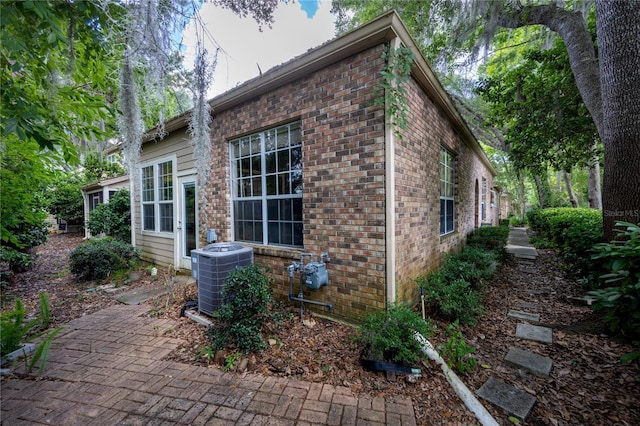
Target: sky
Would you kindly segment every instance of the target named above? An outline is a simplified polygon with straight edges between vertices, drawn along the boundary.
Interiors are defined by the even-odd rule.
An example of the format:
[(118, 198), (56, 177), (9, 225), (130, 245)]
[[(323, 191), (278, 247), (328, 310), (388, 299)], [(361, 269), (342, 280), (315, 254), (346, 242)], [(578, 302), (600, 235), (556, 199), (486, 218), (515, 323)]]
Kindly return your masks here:
[[(241, 18), (230, 11), (205, 2), (200, 11), (200, 16), (207, 29), (209, 36), (205, 42), (205, 46), (210, 53), (215, 52), (216, 44), (222, 48), (219, 54), (213, 82), (208, 94), (210, 98), (229, 90), (269, 69), (287, 61), (335, 37), (334, 18), (330, 12), (331, 0), (296, 0), (279, 4), (274, 14), (274, 22), (271, 28), (264, 25), (261, 32), (258, 25), (251, 17)], [(183, 43), (185, 47), (185, 65), (189, 68), (193, 67), (193, 54), (196, 42), (194, 25), (188, 25), (183, 34)]]

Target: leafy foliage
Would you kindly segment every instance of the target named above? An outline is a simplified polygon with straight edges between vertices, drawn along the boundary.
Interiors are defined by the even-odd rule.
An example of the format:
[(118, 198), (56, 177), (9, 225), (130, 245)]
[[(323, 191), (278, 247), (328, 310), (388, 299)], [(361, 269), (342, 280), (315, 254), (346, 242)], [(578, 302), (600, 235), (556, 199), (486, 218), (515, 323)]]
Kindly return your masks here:
[(386, 311), (378, 311), (366, 317), (360, 327), (360, 333), (357, 340), (364, 345), (363, 356), (368, 359), (388, 361), (408, 366), (412, 366), (424, 356), (419, 344), (413, 336), (417, 332), (428, 338), (433, 332), (432, 326), (421, 318), (419, 314), (411, 310), (408, 306), (401, 304), (396, 305), (391, 304)]
[(454, 368), (461, 373), (469, 373), (477, 366), (477, 360), (470, 355), (475, 352), (475, 348), (471, 346), (467, 345), (461, 332), (458, 328), (459, 324), (457, 320), (448, 325), (445, 331), (448, 338), (447, 342), (438, 346), (441, 356), (446, 360), (447, 364), (450, 368)]
[(390, 116), (391, 123), (395, 128), (395, 133), (398, 138), (402, 137), (401, 130), (407, 129), (408, 123), (408, 106), (406, 97), (408, 89), (406, 85), (409, 80), (412, 64), (415, 59), (413, 52), (407, 47), (392, 48), (391, 45), (387, 45), (383, 54), (384, 64), (384, 68), (381, 73), (382, 77), (378, 87), (384, 92), (381, 98), (376, 99), (376, 103), (385, 106), (387, 114)]
[(80, 188), (85, 182), (79, 174), (72, 172), (59, 175), (48, 189), (45, 196), (47, 208), (48, 212), (52, 214), (58, 219), (66, 220), (69, 224), (81, 224), (84, 220), (84, 201), (81, 193)]
[(106, 139), (113, 134), (113, 128), (102, 123), (112, 123), (113, 111), (107, 98), (109, 92), (114, 92), (113, 80), (109, 80), (110, 69), (114, 68), (112, 47), (105, 43), (107, 28), (114, 26), (108, 18), (117, 16), (117, 10), (123, 10), (114, 1), (104, 5), (106, 9), (101, 9), (99, 2), (85, 1), (70, 2), (50, 1), (7, 1), (2, 4), (2, 26), (0, 45), (2, 60), (0, 69), (2, 106), (0, 132), (3, 137), (12, 135), (22, 142), (35, 142), (42, 149), (53, 151), (60, 150), (67, 161), (77, 162), (78, 156), (70, 135), (81, 140)]
[(34, 142), (22, 142), (14, 136), (6, 136), (0, 144), (0, 155), (1, 161), (0, 174), (1, 188), (0, 219), (0, 229), (2, 241), (2, 247), (0, 251), (0, 259), (8, 263), (11, 269), (20, 270), (28, 266), (31, 262), (31, 248), (39, 245), (46, 241), (48, 233), (45, 221), (46, 215), (42, 196), (43, 186), (50, 178), (49, 169), (51, 165), (48, 158), (38, 154), (38, 145)]
[(439, 269), (419, 278), (415, 281), (424, 295), (425, 303), (435, 309), (440, 315), (449, 320), (469, 324), (475, 323), (477, 317), (482, 311), (480, 291), (487, 279), (491, 277), (500, 260), (504, 258), (506, 252), (504, 247), (508, 236), (508, 226), (499, 227), (481, 227), (468, 236), (467, 244), (460, 253), (446, 255), (444, 265)]
[(117, 163), (113, 163), (105, 161), (101, 161), (98, 155), (92, 154), (87, 156), (83, 164), (84, 170), (84, 176), (83, 183), (86, 184), (109, 178), (117, 177), (126, 173), (125, 169)]
[(129, 243), (131, 242), (131, 223), (130, 200), (130, 192), (126, 189), (121, 189), (114, 194), (108, 203), (99, 204), (94, 210), (90, 212), (89, 219), (87, 227), (93, 235), (105, 234), (116, 239)]
[(40, 293), (39, 314), (36, 318), (26, 321), (26, 310), (24, 305), (19, 298), (15, 298), (15, 308), (9, 311), (3, 312), (0, 317), (0, 325), (1, 329), (0, 336), (0, 355), (5, 355), (20, 348), (20, 345), (28, 335), (40, 330), (46, 329), (50, 323), (50, 307), (49, 298), (47, 293)]
[(100, 280), (105, 278), (115, 271), (132, 268), (140, 258), (139, 251), (129, 244), (111, 237), (104, 237), (89, 240), (78, 246), (70, 255), (70, 271), (77, 276), (78, 281)]
[(603, 237), (602, 222), (602, 211), (584, 208), (553, 208), (549, 209), (530, 210), (527, 214), (528, 221), (532, 229), (536, 232), (537, 236), (546, 240), (553, 246), (558, 248), (568, 271), (579, 277), (587, 277), (592, 271), (596, 271), (598, 267), (590, 257), (590, 251), (595, 244), (601, 242)]
[(599, 274), (598, 279), (605, 287), (588, 293), (595, 298), (594, 309), (606, 311), (605, 320), (611, 331), (624, 333), (630, 338), (640, 340), (640, 224), (635, 224), (624, 222), (618, 222), (616, 226), (623, 229), (616, 229), (618, 239), (608, 243), (595, 244), (592, 259), (602, 263), (602, 268), (606, 273)]
[(266, 346), (261, 331), (265, 321), (269, 319), (269, 307), (272, 301), (271, 290), (273, 279), (258, 265), (254, 264), (234, 270), (229, 275), (223, 286), (222, 293), (225, 302), (218, 312), (218, 316), (221, 326), (209, 328), (208, 334), (213, 341), (214, 349), (220, 349), (231, 343), (235, 344), (237, 349), (246, 353), (262, 351)]

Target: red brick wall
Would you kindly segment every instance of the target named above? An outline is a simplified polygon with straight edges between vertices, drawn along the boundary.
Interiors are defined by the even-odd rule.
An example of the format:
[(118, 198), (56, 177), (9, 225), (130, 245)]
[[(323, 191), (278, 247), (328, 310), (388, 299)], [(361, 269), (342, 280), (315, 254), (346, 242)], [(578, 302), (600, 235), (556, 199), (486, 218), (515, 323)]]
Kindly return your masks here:
[[(303, 197), (304, 227), (304, 251), (317, 255), (328, 251), (332, 262), (327, 266), (330, 284), (317, 291), (305, 290), (305, 298), (332, 303), (336, 317), (359, 318), (364, 314), (384, 307), (385, 259), (384, 146), (384, 114), (380, 106), (374, 106), (373, 101), (377, 94), (376, 81), (382, 67), (382, 45), (362, 53), (331, 65), (320, 71), (229, 110), (214, 114), (212, 129), (213, 157), (212, 171), (200, 210), (200, 229), (215, 228), (223, 242), (231, 240), (228, 141), (248, 133), (252, 133), (286, 122), (300, 120), (302, 129), (304, 193)], [(275, 291), (283, 297), (289, 293), (286, 268), (292, 260), (298, 260), (301, 250), (255, 246), (255, 260), (272, 268), (276, 280)], [(298, 276), (296, 272), (294, 294), (299, 292)], [(322, 307), (305, 306), (317, 310)]]
[[(416, 302), (419, 294), (414, 279), (440, 266), (444, 253), (459, 249), (464, 237), (475, 228), (475, 179), (481, 180), (481, 176), (486, 176), (489, 188), (492, 184), (491, 173), (458, 135), (442, 112), (415, 82), (411, 81), (409, 85), (409, 126), (403, 133), (402, 139), (396, 141), (396, 287), (398, 300), (410, 303)], [(445, 147), (454, 154), (455, 202), (455, 228), (453, 233), (440, 236), (439, 170), (440, 146)]]
[[(228, 140), (269, 128), (285, 122), (300, 121), (302, 130), (304, 192), (303, 196), (304, 250), (258, 246), (254, 246), (256, 262), (270, 267), (275, 281), (275, 293), (285, 299), (289, 291), (286, 267), (304, 251), (317, 255), (328, 251), (332, 261), (327, 266), (330, 285), (315, 291), (304, 289), (306, 299), (332, 303), (334, 310), (333, 315), (345, 319), (360, 319), (368, 313), (384, 308), (386, 299), (385, 170), (384, 110), (373, 102), (380, 94), (376, 85), (383, 65), (381, 45), (331, 65), (324, 69), (228, 110), (214, 113), (212, 128), (212, 172), (200, 201), (200, 225), (202, 243), (206, 228), (215, 228), (221, 241), (231, 241), (230, 181)], [(446, 118), (415, 83), (411, 83), (409, 99), (411, 113), (409, 126), (402, 139), (396, 141), (396, 282), (398, 301), (416, 301), (417, 290), (413, 279), (439, 265), (442, 252), (456, 248), (473, 226), (473, 179), (482, 172), (483, 167), (451, 127)], [(439, 151), (441, 143), (456, 154), (456, 233), (440, 238), (439, 233)], [(293, 291), (296, 296), (299, 291), (299, 277), (296, 272)], [(321, 307), (306, 304), (305, 308), (322, 311)]]

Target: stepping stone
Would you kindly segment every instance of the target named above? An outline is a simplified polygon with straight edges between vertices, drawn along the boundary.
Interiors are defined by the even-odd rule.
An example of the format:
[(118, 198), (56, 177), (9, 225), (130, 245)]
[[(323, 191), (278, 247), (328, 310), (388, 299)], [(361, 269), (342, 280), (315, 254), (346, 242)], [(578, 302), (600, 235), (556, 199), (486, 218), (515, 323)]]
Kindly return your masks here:
[(520, 268), (519, 266), (519, 271), (522, 272), (529, 274), (534, 274), (538, 273), (538, 270), (534, 268), (529, 268), (521, 266)]
[(516, 331), (516, 337), (522, 339), (535, 341), (549, 344), (552, 343), (552, 329), (548, 327), (537, 326), (523, 323), (518, 323)]
[(536, 354), (530, 351), (512, 347), (509, 351), (505, 358), (505, 362), (518, 368), (521, 368), (538, 376), (549, 376), (552, 365), (552, 361), (550, 358)]
[(496, 405), (504, 410), (510, 415), (516, 416), (519, 420), (524, 421), (528, 415), (536, 401), (536, 398), (529, 394), (512, 386), (497, 380), (492, 377), (488, 379), (477, 392), (478, 395), (491, 403)]
[(163, 285), (158, 287), (153, 287), (140, 290), (134, 290), (115, 296), (114, 299), (122, 303), (129, 305), (137, 305), (145, 301), (156, 297), (163, 294), (167, 295), (167, 287)]
[(509, 310), (507, 314), (507, 316), (513, 318), (525, 321), (534, 322), (539, 322), (540, 320), (540, 315), (516, 310)]
[(536, 304), (525, 302), (518, 302), (520, 303), (516, 303), (516, 307), (521, 309), (532, 310), (538, 310), (538, 306)]
[(576, 296), (569, 296), (568, 295), (567, 300), (573, 303), (578, 305), (591, 306), (592, 304), (595, 299), (590, 296), (574, 297)]

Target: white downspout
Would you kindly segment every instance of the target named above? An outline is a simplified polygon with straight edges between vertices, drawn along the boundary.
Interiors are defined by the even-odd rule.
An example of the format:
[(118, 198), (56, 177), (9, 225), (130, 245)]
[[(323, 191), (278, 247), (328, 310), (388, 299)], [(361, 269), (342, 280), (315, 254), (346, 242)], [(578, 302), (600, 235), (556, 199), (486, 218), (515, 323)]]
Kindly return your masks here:
[(137, 168), (134, 168), (133, 173), (130, 173), (130, 203), (131, 225), (131, 244), (134, 248), (136, 245), (136, 241), (135, 237), (136, 233), (136, 217), (135, 213), (136, 209), (134, 187), (135, 189), (135, 176), (132, 176), (132, 174), (136, 173)]
[[(385, 100), (385, 130), (384, 134), (385, 142), (385, 204), (386, 208), (385, 215), (386, 219), (385, 223), (386, 243), (386, 302), (396, 303), (396, 222), (395, 183), (395, 134), (391, 119), (387, 111), (388, 106)], [(400, 47), (401, 43), (400, 38), (396, 36), (390, 43), (392, 49), (396, 49)]]
[(431, 344), (425, 337), (416, 332), (415, 338), (421, 346), (423, 352), (432, 360), (441, 365), (441, 367), (447, 380), (451, 385), (456, 393), (462, 400), (467, 408), (474, 413), (479, 422), (484, 426), (498, 426), (498, 423), (468, 388), (448, 366)]

